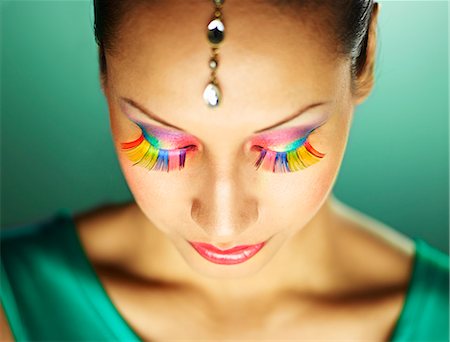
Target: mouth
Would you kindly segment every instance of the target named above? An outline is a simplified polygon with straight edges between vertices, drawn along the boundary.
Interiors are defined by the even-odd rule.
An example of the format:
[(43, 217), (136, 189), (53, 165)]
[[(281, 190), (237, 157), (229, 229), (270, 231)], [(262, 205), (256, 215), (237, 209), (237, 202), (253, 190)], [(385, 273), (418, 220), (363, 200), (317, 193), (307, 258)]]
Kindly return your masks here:
[(252, 257), (260, 250), (265, 246), (265, 242), (260, 243), (252, 245), (246, 245), (236, 246), (232, 248), (224, 250), (218, 248), (213, 245), (205, 243), (199, 242), (190, 242), (190, 243), (199, 254), (207, 260), (214, 263), (219, 264), (224, 264), (228, 265), (241, 263), (246, 261)]

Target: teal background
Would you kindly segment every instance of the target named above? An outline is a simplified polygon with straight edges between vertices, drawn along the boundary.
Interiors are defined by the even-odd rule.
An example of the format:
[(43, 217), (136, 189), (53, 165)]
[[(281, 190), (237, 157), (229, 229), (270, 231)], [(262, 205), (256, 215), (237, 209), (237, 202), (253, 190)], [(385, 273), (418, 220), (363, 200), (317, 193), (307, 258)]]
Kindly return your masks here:
[[(60, 206), (79, 212), (106, 203), (128, 201), (132, 198), (118, 165), (111, 137), (106, 103), (99, 88), (96, 48), (94, 40), (92, 6), (90, 1), (2, 1), (1, 9), (1, 227), (10, 226), (34, 221), (52, 214)], [(449, 208), (448, 93), (448, 3), (444, 1), (382, 1), (379, 22), (375, 89), (366, 102), (357, 107), (348, 146), (334, 192), (339, 199), (408, 235), (423, 238), (442, 250), (448, 252)]]

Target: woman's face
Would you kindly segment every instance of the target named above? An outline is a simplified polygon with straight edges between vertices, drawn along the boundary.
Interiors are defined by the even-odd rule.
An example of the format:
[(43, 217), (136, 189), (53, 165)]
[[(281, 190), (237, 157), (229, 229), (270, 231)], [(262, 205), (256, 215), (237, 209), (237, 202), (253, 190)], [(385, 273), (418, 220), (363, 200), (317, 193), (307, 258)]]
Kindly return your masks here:
[[(317, 213), (329, 195), (340, 166), (348, 136), (355, 101), (350, 90), (350, 61), (334, 56), (331, 52), (334, 46), (320, 25), (283, 15), (270, 5), (258, 5), (235, 1), (226, 1), (223, 8), (225, 38), (219, 50), (219, 63), (217, 78), (223, 93), (223, 99), (219, 107), (211, 109), (203, 101), (202, 94), (210, 75), (209, 65), (210, 47), (206, 38), (206, 28), (214, 7), (208, 2), (191, 5), (184, 2), (165, 1), (151, 7), (134, 7), (124, 21), (114, 39), (116, 51), (107, 55), (107, 80), (104, 87), (109, 106), (112, 132), (119, 161), (129, 187), (139, 207), (153, 225), (167, 236), (191, 267), (206, 275), (238, 275), (254, 273), (268, 262), (293, 235), (302, 230)], [(142, 133), (141, 126), (147, 137), (159, 149), (179, 149), (188, 145), (193, 148), (186, 153), (184, 168), (167, 171), (149, 170), (140, 164), (134, 165), (127, 153), (121, 150), (122, 144), (136, 140)], [(225, 250), (237, 245), (251, 245), (266, 241), (262, 249), (244, 262), (228, 265), (208, 261), (193, 248), (189, 241), (209, 243)], [(305, 154), (304, 138), (309, 132), (308, 144), (325, 156), (314, 159), (304, 155), (305, 168), (292, 172), (273, 172), (273, 164), (280, 171), (283, 151), (299, 147)], [(254, 165), (261, 152), (256, 146), (270, 150), (258, 170)], [(175, 150), (172, 164), (178, 167), (180, 152)]]

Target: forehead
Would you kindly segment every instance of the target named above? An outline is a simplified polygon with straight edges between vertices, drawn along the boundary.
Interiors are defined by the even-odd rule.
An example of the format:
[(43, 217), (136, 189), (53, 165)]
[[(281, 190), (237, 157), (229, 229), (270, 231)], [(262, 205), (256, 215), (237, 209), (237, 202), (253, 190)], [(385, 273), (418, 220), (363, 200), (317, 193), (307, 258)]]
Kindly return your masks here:
[[(222, 10), (225, 27), (225, 38), (220, 47), (217, 77), (223, 93), (223, 99), (220, 110), (235, 114), (241, 120), (257, 121), (264, 112), (268, 123), (273, 122), (305, 104), (329, 98), (349, 75), (347, 60), (340, 59), (332, 52), (336, 50), (335, 44), (321, 22), (320, 14), (306, 11), (303, 15), (289, 16), (263, 1), (248, 1), (226, 0)], [(114, 39), (115, 50), (107, 54), (108, 72), (108, 81), (119, 95), (130, 97), (149, 105), (151, 109), (160, 113), (172, 113), (195, 109), (199, 113), (211, 115), (202, 98), (203, 89), (209, 81), (210, 71), (208, 64), (211, 49), (205, 34), (214, 9), (212, 1), (182, 1), (164, 0), (137, 5), (129, 10)], [(243, 117), (242, 112), (252, 111)]]

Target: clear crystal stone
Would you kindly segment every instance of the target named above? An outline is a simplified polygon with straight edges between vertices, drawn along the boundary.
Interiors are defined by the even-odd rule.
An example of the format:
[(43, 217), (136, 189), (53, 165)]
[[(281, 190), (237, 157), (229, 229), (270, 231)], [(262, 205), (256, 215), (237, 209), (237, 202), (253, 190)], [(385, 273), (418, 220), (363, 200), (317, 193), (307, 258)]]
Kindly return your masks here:
[(215, 107), (218, 106), (221, 98), (221, 94), (219, 88), (213, 83), (209, 83), (206, 87), (203, 93), (203, 98), (207, 105), (211, 107)]

